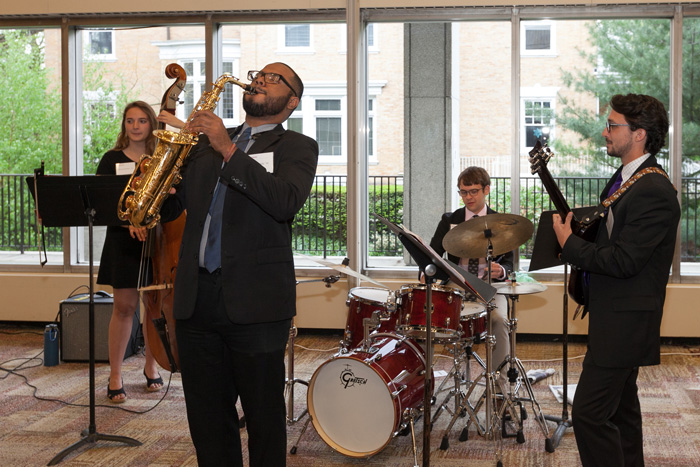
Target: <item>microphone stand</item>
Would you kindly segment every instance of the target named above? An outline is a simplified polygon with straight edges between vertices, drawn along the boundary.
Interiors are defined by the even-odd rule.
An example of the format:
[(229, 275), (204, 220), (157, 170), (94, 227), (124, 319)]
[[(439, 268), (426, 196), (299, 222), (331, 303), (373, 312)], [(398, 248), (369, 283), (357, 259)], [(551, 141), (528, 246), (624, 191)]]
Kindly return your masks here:
[(562, 389), (563, 405), (561, 417), (545, 415), (545, 420), (555, 421), (558, 425), (554, 433), (550, 438), (551, 442), (545, 446), (548, 452), (554, 452), (567, 428), (572, 427), (572, 423), (569, 418), (568, 405), (568, 296), (567, 292), (568, 288), (568, 263), (564, 263), (564, 281), (563, 286), (564, 290), (563, 297), (563, 358), (562, 379), (563, 385)]

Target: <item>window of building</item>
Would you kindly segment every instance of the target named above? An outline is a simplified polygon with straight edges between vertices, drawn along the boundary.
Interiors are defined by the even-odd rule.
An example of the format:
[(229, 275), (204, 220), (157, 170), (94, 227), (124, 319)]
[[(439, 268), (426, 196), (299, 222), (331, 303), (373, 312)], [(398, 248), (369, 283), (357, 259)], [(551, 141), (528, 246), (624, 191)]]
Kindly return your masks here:
[(312, 42), (312, 28), (310, 24), (286, 24), (279, 27), (278, 53), (313, 53)]
[[(177, 115), (181, 120), (186, 120), (189, 116), (198, 102), (202, 94), (206, 89), (206, 76), (205, 63), (203, 59), (182, 60), (181, 65), (186, 72), (188, 78), (182, 98), (184, 105), (178, 106)], [(237, 91), (238, 87), (234, 85), (227, 84), (224, 90), (220, 95), (216, 110), (223, 119), (225, 125), (230, 126), (240, 123), (238, 116), (238, 102), (241, 93)], [(234, 74), (234, 61), (224, 61), (222, 68), (224, 72)]]
[(102, 29), (100, 30), (85, 30), (84, 36), (85, 50), (87, 58), (93, 60), (112, 61), (116, 60), (114, 38), (114, 30)]
[(526, 148), (532, 148), (539, 139), (544, 144), (545, 142), (550, 143), (550, 139), (554, 131), (554, 101), (551, 99), (523, 99), (523, 113), (524, 141)]
[(555, 40), (555, 30), (554, 23), (549, 21), (523, 21), (521, 24), (521, 55), (556, 55)]

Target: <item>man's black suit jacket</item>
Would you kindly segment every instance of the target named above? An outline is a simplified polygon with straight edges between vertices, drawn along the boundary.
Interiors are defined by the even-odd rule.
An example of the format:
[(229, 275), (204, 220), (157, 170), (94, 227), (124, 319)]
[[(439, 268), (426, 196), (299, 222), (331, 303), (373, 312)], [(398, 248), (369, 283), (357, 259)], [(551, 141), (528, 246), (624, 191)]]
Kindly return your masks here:
[[(589, 319), (588, 341), (589, 355), (598, 367), (625, 368), (658, 364), (660, 360), (660, 328), (670, 267), (672, 262), (680, 213), (675, 188), (664, 175), (651, 173), (640, 178), (612, 207), (614, 222), (609, 236), (605, 218), (600, 223), (595, 242), (587, 242), (572, 234), (564, 245), (562, 256), (564, 260), (582, 268), (590, 273), (587, 308)], [(640, 167), (638, 171), (648, 167), (660, 167), (652, 155)], [(616, 173), (600, 195), (602, 202), (616, 177)]]
[[(437, 252), (441, 256), (446, 252), (442, 244), (445, 235), (452, 229), (451, 225), (460, 224), (465, 221), (465, 206), (451, 213), (444, 213), (431, 240), (430, 244), (431, 248)], [(511, 251), (495, 257), (494, 261), (500, 264), (505, 270), (506, 278), (513, 269), (514, 257), (513, 251)], [(448, 251), (448, 259), (458, 265), (461, 258), (451, 255)], [(487, 206), (487, 214), (495, 214), (496, 212)], [(487, 252), (485, 250), (483, 257), (485, 257)]]
[[(200, 241), (216, 184), (220, 178), (227, 188), (224, 202), (222, 224), (222, 255), (221, 270), (226, 311), (232, 322), (239, 324), (260, 323), (289, 319), (295, 315), (296, 283), (291, 242), (291, 222), (307, 199), (314, 181), (319, 151), (316, 141), (299, 133), (287, 131), (280, 124), (272, 130), (254, 135), (254, 142), (249, 149), (248, 154), (273, 153), (274, 160), (272, 173), (238, 148), (222, 170), (222, 156), (211, 148), (204, 134), (189, 156), (181, 185), (176, 194), (167, 199), (161, 212), (164, 221), (175, 219), (183, 209), (187, 211), (187, 219), (182, 239), (174, 290), (174, 315), (176, 319), (188, 319), (194, 311), (198, 285)], [(232, 138), (240, 127), (228, 130)]]

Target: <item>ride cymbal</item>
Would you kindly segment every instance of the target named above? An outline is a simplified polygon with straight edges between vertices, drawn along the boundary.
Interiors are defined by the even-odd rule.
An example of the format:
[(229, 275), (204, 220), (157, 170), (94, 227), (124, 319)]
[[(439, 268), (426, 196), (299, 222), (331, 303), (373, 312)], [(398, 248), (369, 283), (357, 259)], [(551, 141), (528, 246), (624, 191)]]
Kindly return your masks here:
[(458, 225), (449, 231), (443, 239), (443, 246), (448, 253), (461, 258), (481, 258), (487, 255), (489, 238), (493, 247), (493, 255), (497, 256), (517, 248), (531, 238), (534, 228), (531, 221), (522, 216), (510, 214), (490, 214), (473, 218)]

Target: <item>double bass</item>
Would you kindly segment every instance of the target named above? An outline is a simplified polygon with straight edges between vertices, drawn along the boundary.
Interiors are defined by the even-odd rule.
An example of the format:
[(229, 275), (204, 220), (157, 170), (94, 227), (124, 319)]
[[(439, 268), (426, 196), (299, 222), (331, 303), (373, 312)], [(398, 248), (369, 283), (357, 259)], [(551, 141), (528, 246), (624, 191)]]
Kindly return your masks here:
[[(147, 247), (148, 251), (145, 256), (149, 256), (152, 267), (153, 279), (151, 285), (139, 288), (145, 308), (144, 331), (147, 335), (149, 346), (158, 364), (163, 368), (171, 372), (179, 371), (179, 359), (175, 334), (175, 320), (173, 314), (173, 288), (177, 267), (179, 250), (186, 219), (186, 212), (173, 221), (158, 224), (148, 231)], [(176, 80), (163, 95), (160, 110), (169, 112), (174, 115), (179, 94), (183, 91), (187, 78), (185, 70), (179, 64), (173, 63), (166, 67), (165, 74), (168, 78)], [(165, 124), (161, 123), (158, 129), (164, 129)]]

